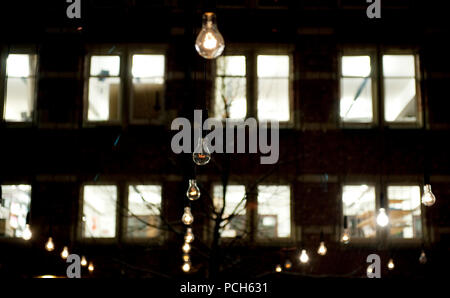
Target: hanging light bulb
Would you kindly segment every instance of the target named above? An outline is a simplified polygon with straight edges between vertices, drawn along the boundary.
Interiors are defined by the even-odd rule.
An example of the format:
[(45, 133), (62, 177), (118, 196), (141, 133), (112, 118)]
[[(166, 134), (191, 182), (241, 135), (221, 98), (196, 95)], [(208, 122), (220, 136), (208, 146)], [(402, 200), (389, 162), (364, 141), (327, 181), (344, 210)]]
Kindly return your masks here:
[(189, 187), (186, 194), (188, 199), (192, 201), (194, 201), (200, 198), (200, 191), (199, 187), (198, 187), (195, 179), (190, 179), (189, 182)]
[(422, 250), (422, 251), (419, 258), (419, 262), (422, 264), (428, 263), (427, 262), (427, 258), (424, 250)]
[(189, 262), (190, 261), (190, 257), (189, 254), (185, 253), (182, 258), (184, 262)]
[(436, 201), (436, 199), (433, 193), (432, 194), (431, 186), (430, 184), (426, 184), (424, 187), (422, 198), (421, 197), (422, 204), (428, 207), (434, 205)]
[(185, 207), (183, 216), (182, 217), (182, 222), (186, 225), (191, 225), (193, 223), (194, 219), (193, 215), (192, 215), (190, 207)]
[(341, 242), (345, 244), (348, 244), (350, 240), (350, 235), (348, 231), (348, 229), (345, 229), (341, 239)]
[(305, 249), (304, 248), (301, 252), (299, 259), (301, 263), (306, 264), (304, 263), (308, 263), (309, 259), (309, 257)]
[(190, 244), (188, 243), (184, 243), (184, 245), (182, 247), (183, 252), (187, 254), (188, 253), (190, 252), (191, 248)]
[(282, 268), (280, 264), (276, 265), (275, 271), (278, 272), (278, 273), (282, 271)]
[(285, 268), (287, 269), (291, 269), (292, 267), (292, 262), (288, 259), (287, 259), (284, 265)]
[(195, 47), (199, 55), (207, 59), (212, 59), (216, 58), (221, 55), (224, 49), (225, 45), (224, 40), (220, 32), (218, 31), (216, 21), (216, 15), (212, 12), (207, 12), (203, 14), (202, 27), (201, 31), (197, 37)]
[(64, 259), (68, 259), (67, 258), (69, 254), (68, 247), (66, 246), (65, 245), (61, 253), (61, 257)]
[(386, 227), (388, 225), (389, 221), (389, 217), (388, 217), (384, 208), (380, 208), (376, 219), (377, 223), (380, 227)]
[(393, 270), (395, 266), (392, 258), (390, 258), (388, 262), (387, 266), (389, 270)]
[(326, 255), (327, 251), (327, 249), (325, 245), (324, 241), (321, 241), (319, 247), (317, 251), (318, 254), (322, 256)]
[(55, 250), (54, 249), (54, 244), (52, 238), (53, 237), (49, 237), (47, 242), (45, 246), (45, 249), (50, 252), (51, 251)]
[(25, 228), (22, 235), (23, 239), (27, 241), (31, 239), (32, 237), (32, 232), (31, 232), (29, 224), (26, 224)]
[(88, 268), (89, 272), (93, 272), (94, 271), (94, 267), (93, 262), (90, 262)]
[(374, 271), (374, 269), (372, 265), (369, 265), (367, 268), (367, 274), (372, 274)]
[(207, 145), (206, 138), (199, 138), (198, 141), (197, 145), (194, 150), (193, 156), (193, 160), (195, 164), (200, 165), (200, 166), (205, 165), (209, 162), (211, 158), (211, 154), (209, 149)]
[(184, 264), (182, 266), (182, 270), (185, 272), (189, 272), (191, 268), (191, 262), (187, 261), (189, 262), (184, 262)]
[(185, 242), (187, 243), (191, 243), (194, 239), (195, 238), (193, 232), (192, 233), (192, 228), (188, 228), (185, 236)]
[(85, 267), (87, 264), (87, 260), (85, 256), (82, 256), (81, 261), (81, 266)]

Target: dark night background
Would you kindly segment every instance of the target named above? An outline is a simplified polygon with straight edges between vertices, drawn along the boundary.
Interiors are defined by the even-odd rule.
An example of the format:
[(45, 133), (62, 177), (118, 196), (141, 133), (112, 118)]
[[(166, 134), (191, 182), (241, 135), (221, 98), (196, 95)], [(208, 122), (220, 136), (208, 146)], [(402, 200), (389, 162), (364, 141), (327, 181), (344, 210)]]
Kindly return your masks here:
[[(293, 90), (294, 126), (280, 130), (280, 166), (259, 165), (259, 157), (245, 154), (229, 158), (230, 180), (249, 181), (268, 171), (274, 171), (273, 182), (282, 181), (292, 184), (293, 219), (296, 230), (314, 255), (322, 229), (329, 252), (323, 259), (313, 258), (307, 270), (294, 263), (293, 274), (284, 274), (275, 278), (295, 279), (304, 276), (365, 277), (365, 256), (376, 251), (382, 258), (382, 277), (395, 278), (449, 277), (450, 211), (450, 101), (448, 89), (450, 82), (450, 38), (449, 4), (445, 1), (383, 0), (381, 19), (367, 19), (365, 0), (250, 0), (210, 1), (158, 0), (82, 1), (82, 19), (67, 19), (65, 1), (27, 1), (2, 1), (0, 8), (0, 43), (2, 66), (9, 49), (25, 46), (35, 49), (39, 56), (35, 120), (29, 125), (1, 123), (0, 128), (0, 179), (2, 183), (24, 182), (32, 185), (31, 218), (34, 237), (28, 242), (11, 239), (0, 239), (0, 277), (32, 277), (44, 274), (65, 275), (66, 264), (57, 256), (64, 242), (73, 252), (82, 251), (96, 263), (95, 271), (88, 277), (186, 277), (180, 269), (182, 237), (170, 232), (161, 244), (131, 244), (118, 238), (111, 241), (84, 241), (77, 236), (81, 188), (85, 182), (113, 182), (123, 191), (128, 180), (161, 182), (163, 189), (163, 208), (168, 220), (177, 221), (181, 216), (190, 168), (184, 156), (176, 156), (170, 149), (171, 132), (168, 125), (134, 125), (128, 120), (125, 97), (123, 118), (120, 125), (83, 126), (83, 110), (84, 62), (88, 47), (93, 45), (120, 46), (136, 44), (150, 47), (154, 44), (166, 46), (166, 63), (165, 109), (172, 117), (187, 115), (195, 108), (206, 107), (210, 98), (212, 63), (198, 56), (194, 49), (195, 32), (201, 25), (201, 14), (208, 9), (213, 9), (217, 15), (219, 29), (225, 39), (226, 49), (239, 48), (241, 44), (255, 48), (261, 45), (292, 47), (294, 71)], [(346, 46), (413, 49), (418, 51), (423, 78), (420, 82), (421, 96), (426, 108), (426, 128), (393, 128), (377, 125), (362, 129), (342, 129), (339, 125), (339, 90), (338, 59), (341, 49)], [(387, 245), (377, 242), (344, 246), (339, 243), (342, 215), (340, 194), (342, 183), (353, 176), (377, 182), (381, 175), (386, 180), (421, 184), (428, 166), (437, 203), (425, 211), (427, 264), (419, 264), (418, 260), (423, 242), (415, 241)], [(226, 253), (243, 261), (238, 267), (224, 273), (225, 277), (243, 278), (273, 275), (274, 266), (283, 255), (297, 261), (296, 242), (259, 245), (250, 239), (246, 244), (231, 247)], [(205, 190), (220, 177), (213, 167), (207, 166), (198, 170), (197, 174)], [(50, 223), (57, 248), (52, 255), (43, 249)], [(388, 271), (384, 265), (392, 252), (395, 256), (396, 270)], [(199, 231), (207, 219), (198, 214), (194, 227)], [(205, 262), (193, 252), (193, 264)], [(119, 136), (119, 146), (112, 146)]]

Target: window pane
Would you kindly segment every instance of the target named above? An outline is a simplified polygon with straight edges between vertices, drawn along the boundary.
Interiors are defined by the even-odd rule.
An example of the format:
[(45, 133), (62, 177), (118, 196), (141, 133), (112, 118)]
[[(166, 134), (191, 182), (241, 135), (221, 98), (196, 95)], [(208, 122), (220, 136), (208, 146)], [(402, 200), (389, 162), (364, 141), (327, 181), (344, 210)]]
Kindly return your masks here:
[(30, 209), (31, 195), (31, 185), (1, 185), (2, 193), (3, 205), (0, 205), (0, 237), (21, 237), (26, 225), (26, 218)]
[(259, 78), (264, 77), (282, 77), (286, 78), (289, 77), (289, 56), (285, 55), (258, 55), (257, 60), (257, 73)]
[(290, 117), (289, 100), (289, 79), (266, 78), (264, 79), (258, 79), (258, 119), (263, 120), (268, 120), (289, 121)]
[(35, 82), (34, 78), (17, 78), (7, 77), (6, 97), (5, 112), (4, 118), (6, 121), (19, 122), (27, 122), (32, 121), (32, 114), (34, 103), (34, 90)]
[(282, 185), (274, 186), (264, 186), (260, 185), (258, 188), (257, 209), (258, 207), (258, 237), (263, 238), (290, 237), (291, 233), (291, 219), (290, 196), (290, 188), (288, 185), (280, 186)]
[[(235, 237), (238, 235), (243, 235), (245, 231), (246, 227), (246, 216), (245, 201), (242, 201), (246, 194), (245, 186), (241, 185), (228, 185), (227, 187), (225, 201), (225, 206), (223, 218), (230, 216), (231, 214), (235, 214), (231, 221), (232, 222), (224, 221), (221, 231), (221, 237)], [(223, 206), (223, 186), (219, 185), (215, 185), (213, 190), (214, 196), (214, 205), (216, 210), (219, 211)]]
[(105, 56), (92, 56), (91, 59), (91, 65), (90, 74), (93, 76), (119, 76), (120, 70), (120, 57), (118, 56), (109, 56), (103, 55)]
[(164, 55), (144, 55), (138, 54), (140, 55), (133, 55), (132, 73), (133, 77), (142, 77), (140, 78), (149, 77), (158, 77), (163, 78), (165, 69), (165, 59)]
[(34, 74), (35, 70), (35, 55), (21, 54), (9, 54), (7, 60), (7, 77), (16, 77), (18, 78), (23, 77), (27, 77)]
[(375, 209), (375, 189), (373, 186), (361, 185), (347, 185), (343, 187), (342, 199), (343, 203), (343, 215), (348, 217), (347, 218), (348, 227), (351, 237), (360, 238), (370, 238), (376, 236)]
[(420, 238), (422, 235), (422, 226), (421, 217), (420, 200), (421, 194), (419, 186), (389, 186), (388, 189), (389, 209), (390, 225), (390, 236), (396, 238)]
[(370, 76), (371, 70), (370, 60), (370, 56), (343, 56), (342, 59), (342, 75), (344, 76), (348, 76), (365, 77)]
[(159, 83), (155, 83), (155, 79), (147, 79), (133, 78), (133, 94), (132, 111), (132, 115), (133, 119), (144, 120), (153, 120), (157, 119), (162, 116), (160, 113), (163, 107), (164, 85)]
[(417, 110), (416, 97), (416, 82), (414, 78), (409, 79), (393, 78), (384, 80), (385, 102), (385, 120), (388, 121), (407, 122), (416, 121)]
[[(226, 118), (226, 111), (228, 109), (229, 117), (227, 118), (240, 119), (244, 119), (246, 115), (247, 110), (246, 103), (246, 78), (217, 77), (216, 80), (216, 94), (215, 111), (215, 115), (220, 118)], [(225, 102), (227, 106), (227, 109), (225, 107)]]
[(245, 76), (246, 74), (246, 65), (245, 56), (222, 56), (218, 58), (217, 59), (217, 75), (224, 76)]
[(392, 76), (397, 77), (395, 76), (411, 77), (415, 77), (415, 62), (414, 55), (383, 55), (383, 75), (386, 77)]
[(127, 228), (127, 237), (135, 237), (139, 238), (150, 237), (157, 237), (160, 233), (159, 227), (160, 223), (161, 197), (161, 186), (157, 185), (134, 185), (129, 186), (128, 205)]
[(340, 116), (343, 121), (362, 122), (362, 123), (371, 122), (373, 117), (372, 94), (371, 78), (341, 78), (341, 88), (340, 111)]
[(84, 224), (83, 235), (84, 237), (107, 238), (115, 237), (116, 225), (116, 210), (117, 190), (116, 186), (85, 186), (84, 188), (83, 215), (85, 220)]
[(90, 78), (89, 83), (89, 95), (88, 116), (88, 120), (93, 121), (98, 121), (115, 120), (119, 119), (119, 106), (120, 78)]

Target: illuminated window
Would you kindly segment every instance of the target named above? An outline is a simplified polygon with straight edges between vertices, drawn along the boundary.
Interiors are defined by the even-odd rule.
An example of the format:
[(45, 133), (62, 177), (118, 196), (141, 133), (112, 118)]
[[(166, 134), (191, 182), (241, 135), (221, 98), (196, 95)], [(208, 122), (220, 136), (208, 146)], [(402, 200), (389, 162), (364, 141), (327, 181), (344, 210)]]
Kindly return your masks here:
[(246, 92), (246, 56), (222, 56), (216, 59), (217, 63), (215, 89), (215, 117), (224, 119), (222, 118), (245, 119), (247, 111)]
[(164, 103), (165, 57), (164, 55), (136, 54), (132, 56), (132, 67), (131, 71), (132, 77), (132, 91), (131, 114), (132, 119), (139, 122), (149, 122), (157, 120), (161, 117)]
[(422, 234), (421, 207), (420, 202), (421, 195), (420, 186), (388, 186), (387, 190), (389, 206), (390, 230), (390, 236), (394, 238), (421, 238)]
[(383, 58), (384, 94), (384, 116), (386, 121), (391, 122), (417, 122), (417, 105), (415, 67), (415, 55), (384, 55)]
[(2, 198), (0, 208), (0, 237), (21, 237), (26, 225), (26, 221), (27, 215), (30, 209), (31, 195), (31, 185), (2, 185), (1, 188)]
[(130, 238), (153, 238), (160, 235), (160, 227), (161, 219), (160, 221), (161, 207), (161, 191), (162, 187), (158, 185), (130, 185), (128, 189), (128, 203), (126, 223), (126, 235)]
[(82, 220), (83, 224), (83, 228), (82, 235), (87, 238), (113, 238), (116, 234), (116, 213), (117, 191), (117, 187), (112, 185), (90, 185), (88, 186), (84, 186), (83, 197), (83, 216)]
[(90, 69), (88, 94), (87, 121), (112, 121), (121, 119), (120, 118), (120, 56), (106, 55), (90, 56)]
[(258, 101), (257, 107), (258, 111), (258, 120), (265, 120), (290, 121), (290, 75), (290, 59), (288, 55), (257, 55)]
[(376, 236), (376, 223), (375, 218), (376, 200), (375, 187), (366, 185), (344, 185), (342, 192), (343, 215), (347, 217), (347, 227), (352, 238), (371, 238)]
[(372, 84), (371, 77), (371, 60), (370, 56), (341, 56), (341, 73), (340, 116), (341, 120), (345, 122), (351, 122), (370, 123), (373, 119)]
[(6, 91), (4, 115), (4, 120), (10, 122), (32, 122), (35, 97), (35, 86), (36, 60), (36, 55), (20, 54), (9, 54), (6, 63)]
[(257, 207), (258, 211), (258, 225), (257, 229), (258, 233), (257, 237), (261, 239), (268, 238), (286, 238), (291, 236), (291, 195), (290, 186), (286, 185), (259, 185), (258, 188)]
[[(235, 237), (239, 235), (244, 235), (246, 228), (246, 200), (245, 202), (246, 193), (245, 186), (241, 185), (228, 185), (226, 190), (225, 199), (225, 206), (224, 211), (223, 218), (229, 218), (230, 214), (234, 216), (229, 220), (224, 221), (222, 225), (221, 234), (222, 237)], [(213, 190), (214, 196), (214, 205), (217, 212), (219, 212), (223, 207), (223, 186), (219, 185), (215, 185)]]

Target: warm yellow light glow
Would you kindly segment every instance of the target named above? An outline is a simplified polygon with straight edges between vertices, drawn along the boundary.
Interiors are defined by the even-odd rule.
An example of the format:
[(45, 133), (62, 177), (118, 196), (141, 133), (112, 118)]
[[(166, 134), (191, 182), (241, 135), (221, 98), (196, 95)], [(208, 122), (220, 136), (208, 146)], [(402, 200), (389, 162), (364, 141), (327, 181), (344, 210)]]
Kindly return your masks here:
[(379, 211), (379, 213), (376, 220), (378, 225), (381, 227), (386, 227), (388, 225), (389, 221), (389, 217), (388, 217), (384, 208), (380, 208)]
[(90, 262), (88, 268), (89, 272), (93, 272), (94, 270), (94, 266), (92, 262)]
[(53, 237), (49, 237), (47, 242), (45, 246), (46, 250), (49, 251), (53, 251), (54, 249), (54, 244), (52, 238)]
[(185, 262), (182, 267), (182, 270), (185, 272), (189, 272), (191, 268), (191, 266), (190, 262)]
[(192, 215), (190, 207), (185, 207), (183, 216), (182, 217), (182, 221), (185, 225), (189, 225), (193, 223), (194, 219), (193, 215)]
[(68, 259), (67, 258), (69, 254), (68, 247), (66, 246), (65, 245), (61, 253), (61, 257), (64, 259)]
[(300, 256), (299, 258), (301, 263), (306, 264), (304, 263), (308, 263), (309, 259), (309, 257), (305, 249), (304, 248), (301, 252)]
[(350, 236), (347, 229), (345, 229), (341, 239), (341, 243), (342, 242), (345, 244), (349, 243), (350, 239)]
[(193, 232), (192, 233), (192, 228), (188, 228), (185, 236), (185, 242), (187, 243), (191, 243), (194, 239), (195, 238)]
[(22, 234), (23, 239), (27, 241), (31, 239), (32, 237), (32, 232), (31, 232), (29, 224), (26, 224), (25, 228), (23, 232), (23, 236)]
[(203, 57), (207, 59), (212, 59), (216, 58), (221, 55), (224, 49), (225, 45), (224, 40), (222, 36), (218, 30), (216, 25), (215, 14), (211, 12), (208, 12), (203, 15), (203, 22), (202, 29), (196, 39), (195, 47), (198, 53)]
[(432, 194), (431, 186), (430, 184), (426, 184), (424, 187), (424, 191), (421, 200), (423, 205), (427, 206), (428, 207), (434, 205), (436, 201), (436, 199), (433, 193)]
[(183, 254), (183, 261), (185, 262), (189, 262), (190, 261), (190, 257), (189, 254), (185, 253), (187, 254)]
[(317, 252), (318, 254), (323, 256), (327, 253), (327, 249), (324, 242), (322, 241), (321, 241)]
[(191, 247), (189, 243), (185, 243), (182, 248), (183, 252), (185, 253), (189, 253), (191, 249)]
[(289, 259), (287, 260), (286, 261), (284, 267), (287, 269), (291, 269), (292, 267), (292, 263)]
[(81, 261), (81, 266), (84, 266), (84, 268), (87, 264), (87, 260), (85, 256), (82, 256)]
[(281, 265), (278, 264), (275, 269), (276, 272), (281, 272), (282, 270), (282, 269)]
[(391, 260), (390, 258), (387, 266), (389, 270), (395, 269), (393, 268), (395, 267), (392, 257)]
[(38, 278), (49, 279), (58, 278), (57, 276), (53, 275), (43, 275), (35, 277)]

